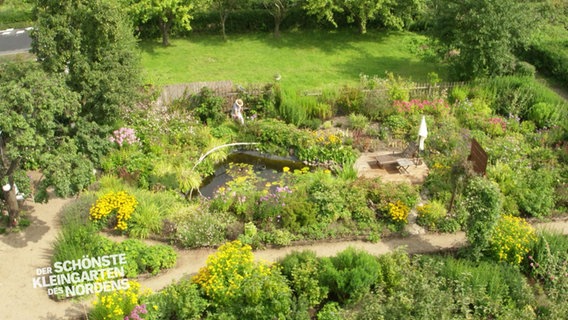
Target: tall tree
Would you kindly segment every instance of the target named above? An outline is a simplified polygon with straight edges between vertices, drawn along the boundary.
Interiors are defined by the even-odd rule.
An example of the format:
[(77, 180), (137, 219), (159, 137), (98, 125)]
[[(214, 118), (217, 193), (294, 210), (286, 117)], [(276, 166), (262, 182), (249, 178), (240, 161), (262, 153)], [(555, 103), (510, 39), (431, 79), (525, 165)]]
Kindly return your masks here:
[(367, 26), (368, 21), (374, 19), (377, 13), (383, 4), (384, 0), (341, 0), (341, 4), (347, 14), (348, 22), (353, 23), (354, 21), (357, 25), (361, 34), (365, 34), (367, 30), (366, 26)]
[(311, 15), (315, 15), (320, 20), (326, 20), (336, 27), (335, 14), (345, 14), (348, 23), (355, 23), (361, 34), (367, 33), (367, 26), (368, 22), (379, 18), (385, 27), (401, 30), (407, 26), (412, 16), (417, 13), (424, 4), (424, 0), (307, 0), (302, 7)]
[(280, 36), (280, 26), (282, 22), (287, 16), (290, 9), (298, 5), (299, 5), (300, 0), (261, 0), (265, 7), (274, 18), (274, 37), (279, 38)]
[(7, 64), (0, 65), (0, 132), (0, 181), (3, 186), (9, 184), (9, 190), (4, 190), (3, 195), (8, 207), (10, 221), (13, 226), (17, 225), (19, 218), (19, 207), (16, 198), (15, 177), (23, 168), (35, 165), (44, 170), (45, 179), (40, 186), (39, 195), (45, 195), (45, 191), (48, 186), (54, 186), (57, 193), (63, 197), (81, 190), (90, 183), (92, 176), (92, 166), (88, 160), (77, 153), (77, 148), (69, 137), (69, 131), (75, 124), (80, 107), (78, 94), (70, 91), (61, 75), (50, 75), (42, 70), (36, 62), (31, 63)]
[(338, 0), (306, 0), (302, 6), (305, 11), (310, 15), (314, 15), (320, 21), (325, 20), (329, 22), (337, 28), (337, 24), (333, 16), (337, 13), (342, 13), (343, 9), (340, 4)]
[(121, 106), (133, 104), (135, 100), (140, 81), (139, 63), (134, 35), (125, 11), (112, 0), (36, 0), (34, 12), (36, 27), (32, 34), (32, 50), (46, 71), (65, 74), (68, 85), (81, 96), (81, 114), (86, 120), (100, 124), (114, 124), (120, 117)]
[(448, 57), (457, 78), (466, 79), (488, 76), (508, 74), (514, 70), (516, 59), (514, 55), (515, 49), (525, 44), (536, 24), (535, 15), (521, 1), (511, 0), (434, 0), (431, 8), (429, 33), (438, 42), (442, 56), (451, 53)]
[(162, 42), (163, 46), (168, 46), (170, 32), (175, 23), (176, 24), (183, 29), (190, 31), (191, 27), (190, 23), (193, 18), (192, 13), (196, 7), (197, 2), (194, 0), (163, 0), (159, 1), (151, 0), (132, 0), (132, 4), (130, 5), (131, 13), (136, 19), (142, 23), (152, 20), (156, 20), (162, 36)]
[(209, 7), (215, 11), (217, 11), (219, 15), (221, 26), (222, 31), (222, 35), (225, 40), (227, 39), (226, 34), (226, 21), (229, 15), (233, 12), (239, 9), (245, 8), (250, 5), (249, 0), (207, 0), (211, 2), (209, 2)]
[(418, 16), (423, 15), (426, 7), (426, 0), (383, 0), (383, 3), (379, 9), (376, 17), (382, 22), (384, 26), (390, 29), (401, 30), (408, 29), (411, 24)]

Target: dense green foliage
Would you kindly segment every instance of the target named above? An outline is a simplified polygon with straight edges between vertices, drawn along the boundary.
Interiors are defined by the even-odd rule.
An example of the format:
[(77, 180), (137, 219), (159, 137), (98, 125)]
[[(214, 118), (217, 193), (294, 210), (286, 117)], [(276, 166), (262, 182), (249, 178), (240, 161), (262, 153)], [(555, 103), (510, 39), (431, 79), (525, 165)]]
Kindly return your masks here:
[[(76, 193), (89, 185), (92, 181), (92, 163), (78, 151), (78, 142), (70, 137), (70, 127), (78, 120), (79, 106), (78, 96), (66, 86), (62, 77), (58, 75), (51, 75), (41, 70), (37, 64), (33, 63), (6, 64), (0, 65), (0, 111), (3, 115), (0, 120), (0, 183), (14, 185), (16, 178), (28, 169), (39, 168), (44, 170), (45, 177), (36, 193), (38, 200), (46, 200), (46, 188), (52, 185), (59, 196), (68, 196)], [(10, 214), (10, 224), (16, 226), (18, 222), (19, 209), (15, 199), (15, 188), (11, 187), (11, 192), (4, 192)], [(29, 190), (29, 179), (21, 180), (23, 190)]]
[[(424, 60), (431, 51), (422, 36), (404, 33), (354, 35), (350, 30), (293, 32), (294, 20), (308, 15), (289, 1), (289, 15), (284, 15), (284, 1), (262, 2), (212, 1), (203, 16), (219, 15), (209, 31), (241, 23), (240, 30), (268, 30), (265, 16), (272, 14), (289, 28), (281, 39), (245, 35), (223, 42), (199, 35), (188, 41), (177, 38), (167, 50), (144, 42), (146, 65), (165, 63), (172, 73), (159, 66), (150, 71), (150, 82), (164, 83), (212, 79), (264, 83), (260, 89), (238, 87), (236, 96), (224, 97), (207, 88), (166, 105), (158, 105), (136, 100), (139, 87), (133, 38), (123, 12), (113, 3), (103, 0), (87, 2), (39, 0), (35, 11), (38, 27), (34, 34), (34, 49), (44, 70), (32, 64), (1, 66), (0, 108), (10, 117), (1, 119), (2, 179), (26, 179), (13, 167), (42, 168), (46, 177), (41, 187), (53, 185), (61, 196), (76, 193), (92, 182), (91, 163), (97, 163), (106, 175), (70, 209), (63, 213), (63, 228), (54, 245), (53, 262), (119, 252), (127, 254), (126, 277), (156, 273), (175, 264), (176, 252), (167, 245), (148, 246), (136, 239), (154, 238), (186, 247), (221, 246), (195, 278), (171, 285), (152, 297), (132, 289), (98, 297), (108, 303), (94, 306), (91, 318), (104, 318), (115, 302), (125, 297), (133, 299), (121, 304), (118, 319), (146, 314), (148, 319), (310, 319), (408, 319), (441, 318), (508, 319), (559, 318), (566, 314), (566, 238), (542, 233), (536, 240), (523, 217), (546, 217), (566, 209), (568, 108), (566, 102), (534, 79), (535, 69), (515, 56), (526, 41), (532, 6), (522, 11), (518, 1), (435, 1), (433, 33), (459, 78), (518, 74), (481, 80), (461, 86), (439, 86), (438, 65)], [(377, 241), (385, 234), (402, 234), (410, 213), (421, 200), (427, 204), (418, 207), (418, 223), (445, 233), (465, 229), (473, 261), (443, 257), (410, 257), (402, 251), (378, 257), (351, 248), (332, 257), (318, 258), (311, 252), (294, 253), (275, 265), (253, 262), (252, 248), (268, 245), (287, 246), (298, 240), (355, 238)], [(421, 156), (431, 170), (423, 187), (358, 177), (352, 165), (360, 152), (374, 151), (379, 145), (415, 141), (417, 125), (423, 116), (428, 120), (429, 136)], [(368, 1), (305, 1), (303, 8), (341, 27), (355, 23), (362, 34), (370, 26), (403, 29), (412, 24), (424, 2), (416, 1)], [(253, 164), (228, 164), (224, 173), (230, 179), (208, 198), (197, 195), (203, 180), (214, 172), (230, 150), (220, 146), (237, 142), (261, 143), (254, 147), (263, 152), (300, 159), (307, 167), (278, 169), (276, 181), (268, 182), (255, 173)], [(163, 2), (180, 10), (177, 16), (162, 7), (146, 6), (138, 12), (141, 25), (161, 24), (164, 31), (180, 32), (180, 25), (166, 25), (177, 19), (191, 18), (182, 1)], [(473, 177), (466, 159), (471, 138), (475, 138), (489, 154), (486, 178)], [(93, 214), (95, 201), (125, 190), (131, 202), (116, 200), (101, 219)], [(244, 126), (230, 120), (225, 110), (236, 97), (244, 99), (248, 115)], [(348, 115), (347, 127), (335, 128), (330, 119), (336, 115)], [(426, 90), (415, 90), (413, 81), (400, 75), (429, 80)], [(103, 236), (105, 231), (135, 238), (116, 243)], [(562, 58), (546, 59), (535, 67), (562, 65)], [(524, 276), (530, 277), (541, 297), (533, 295)], [(306, 86), (324, 91), (303, 92)], [(264, 6), (277, 5), (269, 13)], [(397, 71), (379, 77), (386, 70)]]
[(0, 2), (0, 31), (9, 28), (16, 28), (27, 27), (30, 25), (32, 18), (31, 12), (32, 10), (32, 4), (26, 1), (12, 0), (4, 0)]
[(461, 79), (511, 74), (516, 68), (515, 50), (527, 42), (532, 30), (533, 22), (536, 18), (530, 7), (514, 0), (465, 1), (445, 0), (439, 0), (432, 3), (430, 16), (431, 22), (428, 32), (435, 39), (440, 46), (440, 54), (448, 59), (455, 77)]
[[(135, 101), (139, 84), (139, 69), (134, 37), (124, 11), (119, 4), (107, 0), (87, 1), (68, 0), (64, 1), (38, 0), (34, 9), (35, 28), (32, 34), (32, 51), (46, 71), (65, 74), (67, 83), (72, 90), (80, 95), (81, 113), (85, 122), (95, 122), (100, 125), (107, 124), (113, 125), (121, 118), (121, 107), (130, 105)], [(84, 125), (78, 125), (80, 131)]]
[(474, 257), (479, 257), (489, 246), (489, 242), (499, 219), (501, 206), (498, 186), (494, 183), (481, 178), (476, 177), (469, 181), (465, 191), (465, 208), (469, 214), (466, 231), (468, 240)]
[[(258, 262), (254, 262), (250, 250), (235, 242), (224, 245), (208, 261), (207, 265), (196, 277), (173, 284), (155, 294), (139, 293), (138, 299), (148, 319), (166, 319), (183, 316), (188, 319), (239, 319), (244, 316), (250, 319), (311, 319), (315, 313), (318, 319), (484, 319), (490, 318), (509, 319), (561, 319), (565, 311), (566, 284), (565, 267), (557, 263), (564, 259), (567, 240), (565, 236), (543, 234), (543, 241), (535, 248), (536, 252), (527, 273), (523, 273), (517, 268), (503, 264), (485, 261), (477, 262), (446, 256), (411, 256), (400, 250), (376, 257), (350, 248), (328, 258), (319, 258), (309, 251), (293, 252), (275, 264), (261, 268)], [(280, 274), (279, 269), (290, 282), (274, 282), (269, 286), (261, 280), (266, 273)], [(534, 280), (541, 293), (533, 292), (527, 278), (532, 273), (538, 275)], [(277, 300), (288, 309), (284, 311), (273, 303)], [(256, 298), (239, 299), (253, 292)], [(218, 292), (231, 293), (217, 296), (205, 293)], [(274, 295), (274, 290), (287, 293), (278, 297)], [(290, 298), (297, 302), (293, 306), (287, 304)], [(256, 284), (252, 284), (248, 279), (255, 279)], [(257, 268), (256, 275), (249, 273)], [(227, 307), (239, 302), (232, 309)]]

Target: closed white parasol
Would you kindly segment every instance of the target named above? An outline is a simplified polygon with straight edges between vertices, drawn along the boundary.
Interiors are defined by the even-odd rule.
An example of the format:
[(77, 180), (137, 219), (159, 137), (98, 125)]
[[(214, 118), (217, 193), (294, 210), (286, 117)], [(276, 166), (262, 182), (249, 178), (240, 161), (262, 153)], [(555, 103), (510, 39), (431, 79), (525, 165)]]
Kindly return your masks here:
[(424, 149), (424, 141), (426, 138), (428, 134), (426, 123), (425, 116), (423, 116), (421, 122), (418, 134), (419, 138), (419, 150), (423, 151)]

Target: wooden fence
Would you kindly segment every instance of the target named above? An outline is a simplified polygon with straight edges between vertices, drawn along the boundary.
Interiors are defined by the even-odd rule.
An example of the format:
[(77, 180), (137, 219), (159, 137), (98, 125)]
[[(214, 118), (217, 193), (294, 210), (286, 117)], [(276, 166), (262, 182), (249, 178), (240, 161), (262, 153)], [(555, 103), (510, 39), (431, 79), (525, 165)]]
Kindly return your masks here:
[[(230, 108), (234, 100), (240, 92), (248, 95), (257, 96), (263, 93), (264, 84), (257, 84), (247, 85), (247, 88), (235, 84), (229, 80), (224, 81), (208, 82), (198, 82), (177, 84), (164, 86), (160, 95), (157, 100), (158, 105), (166, 105), (177, 99), (187, 98), (191, 95), (199, 93), (202, 88), (207, 87), (216, 93), (216, 95), (225, 98), (226, 108)], [(444, 82), (434, 85), (427, 83), (414, 83), (409, 90), (411, 99), (426, 99), (435, 95), (439, 97), (443, 90), (451, 91), (454, 87), (467, 85), (469, 82)], [(387, 89), (381, 88), (382, 89), (362, 90), (368, 95), (380, 95), (385, 94)], [(322, 90), (303, 91), (303, 95), (316, 96), (322, 96)]]
[(224, 98), (227, 108), (231, 107), (238, 94), (242, 93), (255, 96), (262, 94), (263, 89), (263, 85), (247, 85), (246, 88), (237, 84), (236, 86), (230, 79), (225, 81), (207, 82), (198, 82), (177, 84), (164, 86), (160, 95), (157, 100), (158, 105), (166, 105), (176, 100), (181, 99), (188, 98), (192, 95), (199, 93), (204, 87), (206, 87), (213, 91), (218, 96)]

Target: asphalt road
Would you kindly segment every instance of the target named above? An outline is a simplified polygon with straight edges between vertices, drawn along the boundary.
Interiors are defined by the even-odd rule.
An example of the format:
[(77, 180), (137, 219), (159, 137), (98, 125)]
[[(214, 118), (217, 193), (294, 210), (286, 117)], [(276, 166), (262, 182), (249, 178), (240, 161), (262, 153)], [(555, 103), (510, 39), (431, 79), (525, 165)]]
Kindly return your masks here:
[(32, 27), (24, 29), (12, 29), (0, 30), (0, 55), (12, 54), (19, 53), (28, 52), (31, 48), (31, 39), (29, 33)]

